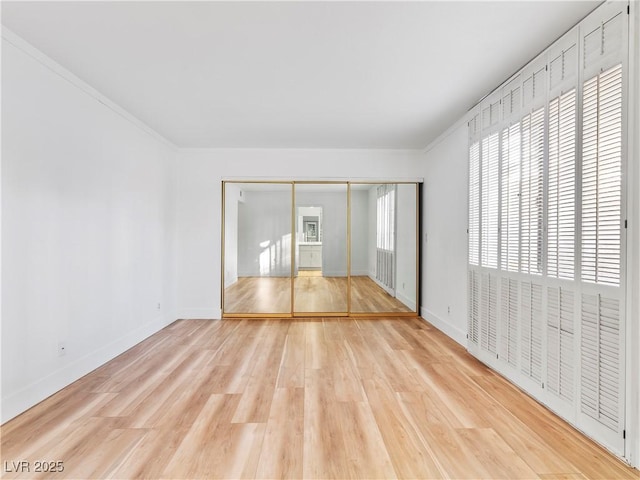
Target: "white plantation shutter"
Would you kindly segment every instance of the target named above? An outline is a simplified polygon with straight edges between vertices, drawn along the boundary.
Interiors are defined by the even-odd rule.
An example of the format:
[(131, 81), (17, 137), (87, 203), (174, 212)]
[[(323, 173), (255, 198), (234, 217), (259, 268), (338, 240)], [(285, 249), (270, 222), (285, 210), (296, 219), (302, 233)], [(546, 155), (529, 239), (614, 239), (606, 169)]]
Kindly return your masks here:
[(521, 354), (521, 370), (523, 374), (538, 382), (541, 382), (542, 366), (542, 285), (524, 281), (526, 282), (521, 282), (521, 332), (520, 336)]
[(490, 268), (498, 268), (498, 240), (499, 198), (499, 137), (498, 132), (490, 135), (482, 140), (481, 169), (482, 182), (481, 187), (481, 265)]
[(547, 275), (551, 277), (562, 278), (570, 280), (574, 278), (575, 250), (576, 152), (576, 97), (575, 88), (551, 101), (549, 107), (549, 138), (548, 147), (549, 151), (548, 168), (547, 265)]
[(513, 367), (517, 366), (518, 332), (518, 314), (519, 310), (518, 297), (518, 281), (510, 278), (502, 277), (501, 282), (501, 324), (500, 357)]
[(620, 280), (621, 250), (622, 136), (622, 67), (618, 65), (584, 82), (583, 94), (582, 184), (582, 256), (581, 261), (583, 281), (619, 286)]
[(582, 412), (615, 431), (620, 429), (620, 408), (621, 400), (620, 377), (621, 359), (619, 354), (620, 346), (620, 302), (616, 299), (606, 298), (599, 294), (583, 294), (581, 304), (581, 394), (580, 403)]
[(468, 317), (468, 337), (471, 342), (478, 345), (479, 337), (480, 305), (480, 285), (478, 272), (471, 270), (468, 273), (468, 285), (469, 299), (468, 310), (469, 308)]
[(523, 94), (523, 104), (525, 107), (534, 108), (544, 100), (546, 93), (546, 64), (538, 65), (524, 77), (522, 88)]
[(574, 360), (575, 356), (574, 345), (574, 293), (568, 289), (557, 287), (548, 287), (547, 292), (547, 388), (556, 395), (571, 403), (574, 397)]
[(627, 113), (629, 22), (627, 2), (607, 1), (491, 94), (478, 106), (470, 127), (469, 267), (469, 346), (473, 353), (574, 425), (620, 456), (628, 452), (624, 441), (626, 384), (625, 360), (626, 276), (626, 190)]
[(521, 171), (521, 211), (520, 216), (521, 226), (520, 249), (520, 269), (522, 273), (537, 274), (542, 274), (543, 221), (544, 141), (544, 106), (523, 117), (522, 123), (522, 148)]
[(516, 118), (520, 111), (522, 100), (522, 95), (521, 80), (519, 76), (516, 76), (508, 85), (503, 88), (502, 99), (502, 114), (503, 120), (508, 120), (514, 118)]
[(497, 276), (487, 273), (483, 273), (481, 279), (481, 310), (480, 333), (480, 344), (483, 349), (493, 353), (497, 353)]
[(480, 151), (479, 142), (474, 142), (469, 149), (469, 247), (469, 264), (474, 265), (479, 265), (480, 233)]
[(501, 240), (501, 269), (512, 272), (517, 272), (519, 268), (520, 197), (520, 173), (521, 142), (520, 123), (518, 122), (502, 130), (502, 140), (501, 177), (502, 181), (501, 192), (501, 226), (500, 230)]
[(608, 8), (612, 10), (605, 20), (601, 21), (595, 28), (589, 28), (583, 38), (583, 62), (584, 78), (590, 77), (597, 73), (599, 70), (606, 69), (620, 62), (623, 43), (625, 24), (627, 17), (623, 11), (620, 11), (621, 1), (619, 5), (612, 5)]
[(556, 55), (549, 61), (549, 77), (550, 89), (552, 90), (559, 87), (565, 83), (574, 81), (577, 77), (578, 67), (577, 44), (573, 41), (570, 45), (556, 53)]

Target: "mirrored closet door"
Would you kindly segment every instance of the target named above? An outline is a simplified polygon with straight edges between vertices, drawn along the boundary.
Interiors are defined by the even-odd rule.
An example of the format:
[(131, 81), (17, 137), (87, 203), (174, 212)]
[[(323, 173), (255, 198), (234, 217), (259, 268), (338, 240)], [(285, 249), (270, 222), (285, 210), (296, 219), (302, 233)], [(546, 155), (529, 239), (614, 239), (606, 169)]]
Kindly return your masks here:
[(417, 204), (418, 185), (414, 183), (403, 183), (397, 184), (383, 183), (377, 184), (351, 183), (351, 313), (393, 313), (398, 314), (417, 313), (417, 300), (418, 258), (417, 254), (418, 230)]
[(346, 315), (348, 311), (348, 243), (347, 239), (348, 185), (344, 183), (329, 183), (319, 184), (301, 183), (295, 185), (295, 258), (294, 281), (294, 314), (309, 314), (328, 313)]
[(223, 280), (223, 314), (274, 315), (290, 314), (292, 303), (291, 275), (292, 271), (292, 223), (293, 183), (240, 183), (224, 182), (224, 191)]
[(223, 186), (223, 240), (222, 303), (224, 316), (275, 316), (416, 315), (418, 306), (418, 184), (414, 182), (400, 183), (312, 182), (242, 182), (224, 181)]

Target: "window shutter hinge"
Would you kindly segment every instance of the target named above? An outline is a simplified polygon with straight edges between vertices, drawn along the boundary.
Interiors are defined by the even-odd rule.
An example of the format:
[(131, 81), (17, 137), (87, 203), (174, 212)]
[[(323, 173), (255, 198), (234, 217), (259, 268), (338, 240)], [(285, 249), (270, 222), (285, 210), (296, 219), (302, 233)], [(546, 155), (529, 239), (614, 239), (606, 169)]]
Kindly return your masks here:
[(627, 219), (625, 219), (624, 224), (624, 228), (627, 229)]
[(541, 384), (541, 385), (544, 390), (545, 386), (544, 382), (541, 383)]
[(626, 439), (626, 430), (623, 430), (623, 439)]
[(627, 13), (629, 16), (630, 12), (630, 5), (627, 5)]
[(545, 65), (545, 71), (548, 71), (548, 65)]

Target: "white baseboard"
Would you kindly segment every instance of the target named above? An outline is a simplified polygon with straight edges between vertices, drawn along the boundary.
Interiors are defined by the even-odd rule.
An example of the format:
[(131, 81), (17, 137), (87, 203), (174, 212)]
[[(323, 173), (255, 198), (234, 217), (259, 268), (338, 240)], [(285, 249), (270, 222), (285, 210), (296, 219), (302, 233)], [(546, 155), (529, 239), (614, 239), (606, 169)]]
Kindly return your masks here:
[(375, 275), (373, 275), (369, 274), (370, 279), (390, 295), (395, 298), (395, 291), (394, 291), (390, 289), (376, 278)]
[(158, 317), (142, 326), (99, 349), (69, 363), (62, 368), (36, 381), (12, 394), (2, 399), (2, 409), (0, 417), (0, 422), (4, 423), (18, 415), (111, 360), (160, 330), (175, 320), (172, 314), (166, 314)]
[(423, 306), (421, 309), (421, 317), (426, 321), (464, 347), (467, 348), (467, 332), (462, 330), (448, 322), (443, 320)]
[(237, 283), (238, 279), (238, 277), (235, 277), (231, 278), (225, 278), (225, 288), (227, 288), (236, 283)]
[(369, 276), (370, 274), (370, 272), (366, 269), (359, 270), (357, 269), (352, 269), (351, 274), (351, 276)]
[(347, 272), (343, 270), (341, 271), (328, 271), (324, 270), (322, 271), (323, 277), (347, 277)]
[(218, 319), (222, 318), (222, 312), (220, 308), (206, 307), (198, 308), (194, 307), (180, 309), (178, 312), (177, 318), (182, 319)]
[(416, 310), (416, 305), (415, 301), (412, 300), (404, 295), (400, 293), (396, 292), (396, 298), (406, 306), (410, 309), (415, 312)]

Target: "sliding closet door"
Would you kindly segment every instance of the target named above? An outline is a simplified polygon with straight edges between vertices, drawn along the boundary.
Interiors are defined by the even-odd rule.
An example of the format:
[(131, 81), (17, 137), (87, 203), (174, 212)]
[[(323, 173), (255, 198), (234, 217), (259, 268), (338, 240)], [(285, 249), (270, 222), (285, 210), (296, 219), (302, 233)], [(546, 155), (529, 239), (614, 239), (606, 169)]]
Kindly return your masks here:
[(224, 315), (266, 315), (270, 314), (277, 315), (290, 314), (292, 306), (291, 278), (292, 270), (292, 227), (293, 187), (292, 183), (240, 183), (224, 182), (224, 264), (223, 277), (224, 281), (223, 310)]
[(417, 183), (386, 184), (353, 184), (351, 186), (351, 312), (358, 314), (373, 313), (416, 314), (417, 309), (417, 190)]
[(295, 183), (295, 249), (294, 284), (294, 315), (346, 315), (348, 311), (348, 282), (347, 235), (348, 187), (346, 183)]

